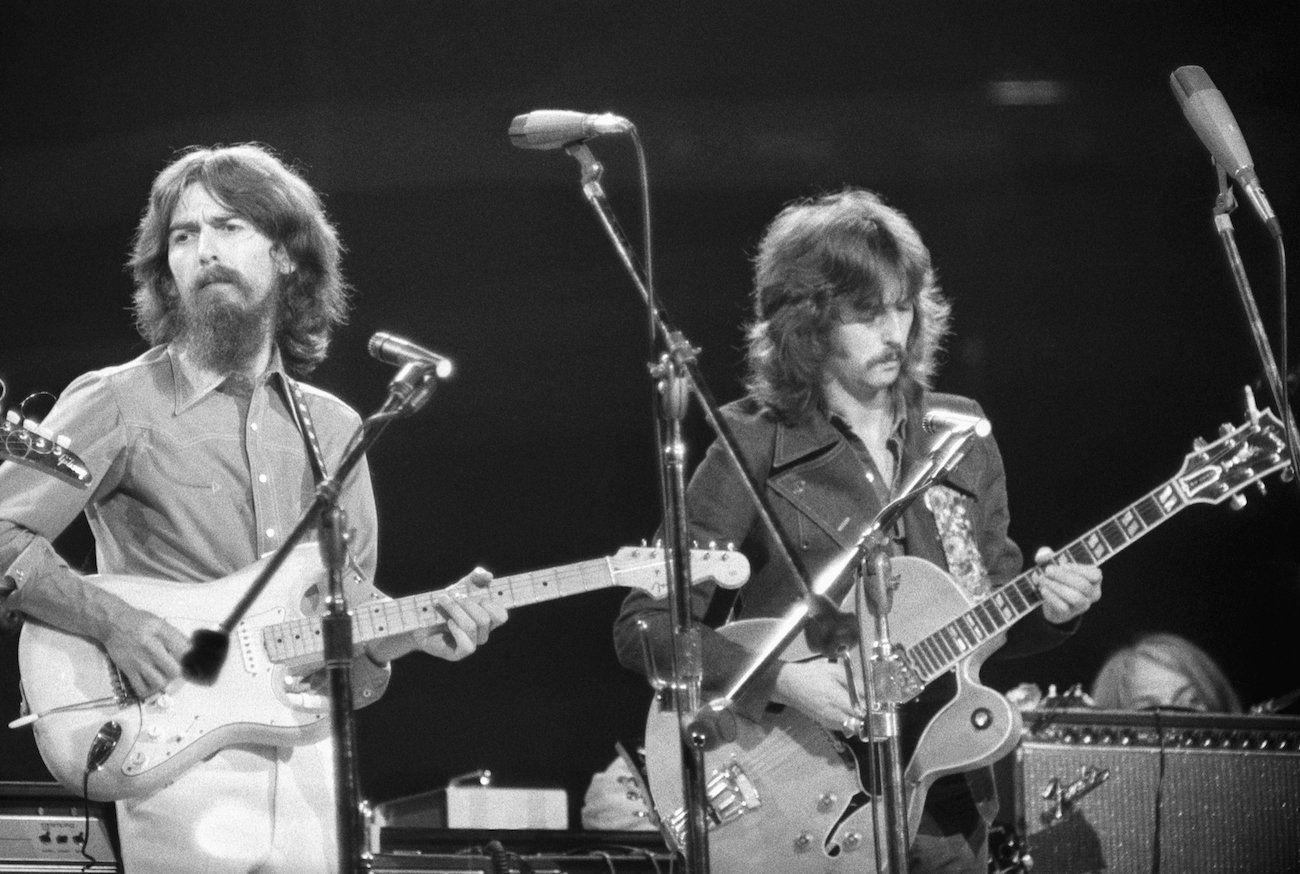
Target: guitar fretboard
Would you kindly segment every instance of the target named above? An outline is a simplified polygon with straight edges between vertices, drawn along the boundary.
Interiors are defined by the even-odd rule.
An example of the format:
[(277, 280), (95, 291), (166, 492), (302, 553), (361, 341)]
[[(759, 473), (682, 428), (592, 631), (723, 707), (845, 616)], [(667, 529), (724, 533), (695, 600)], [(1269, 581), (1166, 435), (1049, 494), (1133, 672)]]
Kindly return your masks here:
[[(1001, 633), (1036, 608), (1042, 601), (1037, 582), (1038, 569), (1023, 573), (992, 592), (988, 597), (959, 617), (911, 646), (906, 653), (907, 661), (923, 682), (928, 683), (939, 676), (989, 638)], [(1062, 549), (1053, 556), (1051, 564), (1070, 562), (1101, 564), (1188, 505), (1174, 480), (1163, 485)]]
[[(500, 604), (508, 608), (566, 597), (610, 586), (616, 573), (608, 559), (594, 559), (562, 567), (497, 578), (487, 587), (456, 584), (437, 591), (370, 603), (356, 609), (352, 621), (353, 648), (357, 651), (368, 642), (421, 629), (430, 629), (434, 634), (446, 627), (446, 620), (439, 604), (447, 599), (485, 601)], [(272, 662), (298, 664), (319, 659), (323, 654), (323, 640), (319, 618), (306, 617), (269, 626), (262, 631), (263, 645)]]

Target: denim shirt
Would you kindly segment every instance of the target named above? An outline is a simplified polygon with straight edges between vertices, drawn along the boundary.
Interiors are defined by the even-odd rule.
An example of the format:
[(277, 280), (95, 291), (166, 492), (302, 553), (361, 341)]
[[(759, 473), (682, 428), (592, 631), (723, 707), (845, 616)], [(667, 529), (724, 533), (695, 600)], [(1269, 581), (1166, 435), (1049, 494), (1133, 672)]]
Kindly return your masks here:
[[(160, 345), (127, 364), (87, 373), (69, 384), (43, 425), (71, 438), (71, 450), (84, 460), (93, 476), (91, 489), (80, 490), (33, 469), (7, 464), (0, 468), (0, 567), (8, 588), (20, 588), (45, 575), (70, 572), (50, 544), (83, 511), (95, 537), (97, 571), (199, 584), (231, 574), (277, 548), (313, 500), (316, 485), (303, 440), (288, 407), (282, 380), (286, 378), (277, 349), (269, 369), (248, 388), (233, 391), (219, 379), (205, 379), (168, 347)], [(377, 562), (376, 509), (368, 470), (363, 461), (354, 472), (339, 498), (353, 532), (350, 548), (361, 571), (372, 580)], [(328, 465), (338, 463), (360, 420), (355, 411), (330, 394), (301, 384)], [(388, 672), (359, 657), (354, 667), (358, 704), (377, 700), (387, 686)]]

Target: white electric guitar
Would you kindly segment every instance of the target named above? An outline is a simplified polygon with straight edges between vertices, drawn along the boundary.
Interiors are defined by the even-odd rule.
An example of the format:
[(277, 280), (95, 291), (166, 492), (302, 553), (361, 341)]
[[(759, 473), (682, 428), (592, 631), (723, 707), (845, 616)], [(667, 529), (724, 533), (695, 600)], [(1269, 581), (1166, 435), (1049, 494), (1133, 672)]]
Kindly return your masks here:
[[(304, 687), (301, 679), (324, 665), (320, 621), (311, 613), (312, 593), (327, 590), (327, 577), (317, 543), (306, 543), (293, 550), (234, 630), (226, 663), (212, 686), (181, 680), (165, 693), (146, 700), (134, 695), (99, 644), (28, 618), (19, 642), (19, 661), (28, 714), (10, 727), (32, 722), (41, 756), (55, 778), (71, 790), (95, 800), (118, 800), (148, 793), (171, 783), (191, 765), (227, 746), (247, 743), (288, 746), (317, 739), (329, 732), (329, 699)], [(395, 599), (384, 599), (359, 575), (351, 582), (374, 597), (354, 602), (352, 632), (356, 653), (369, 642), (422, 629), (438, 632), (447, 624), (438, 603), (446, 598), (490, 601), (510, 608), (615, 586), (638, 588), (662, 598), (667, 590), (664, 550), (648, 547), (627, 547), (610, 557), (495, 579), (488, 587), (455, 584), (444, 589)], [(184, 633), (219, 625), (268, 559), (264, 559), (224, 578), (203, 585), (107, 574), (89, 578), (136, 607), (164, 617)], [(742, 585), (749, 577), (748, 559), (733, 550), (693, 549), (690, 560), (692, 582), (711, 580), (728, 589)]]

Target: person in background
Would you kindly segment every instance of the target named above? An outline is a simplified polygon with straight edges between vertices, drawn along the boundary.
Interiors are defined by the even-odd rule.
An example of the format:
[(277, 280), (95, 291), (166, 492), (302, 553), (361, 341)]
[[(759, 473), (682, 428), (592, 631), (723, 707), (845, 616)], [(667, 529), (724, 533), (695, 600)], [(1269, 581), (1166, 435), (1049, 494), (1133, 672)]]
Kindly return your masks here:
[(1241, 713), (1243, 708), (1238, 695), (1222, 670), (1212, 657), (1186, 638), (1170, 633), (1148, 633), (1140, 636), (1132, 644), (1116, 650), (1107, 658), (1093, 681), (1091, 695), (1097, 707), (1112, 710), (1141, 710), (1161, 708), (1222, 713)]

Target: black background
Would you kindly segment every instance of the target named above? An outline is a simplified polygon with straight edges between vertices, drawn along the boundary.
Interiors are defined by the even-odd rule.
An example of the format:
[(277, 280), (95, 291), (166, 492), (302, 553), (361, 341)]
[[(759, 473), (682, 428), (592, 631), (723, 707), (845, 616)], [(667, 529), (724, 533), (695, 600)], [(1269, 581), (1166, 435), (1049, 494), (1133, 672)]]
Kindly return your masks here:
[[(879, 190), (916, 222), (955, 304), (956, 330), (938, 386), (982, 400), (1007, 459), (1014, 537), (1026, 548), (1067, 543), (1174, 475), (1195, 438), (1242, 417), (1241, 387), (1257, 379), (1258, 361), (1212, 225), (1215, 172), (1169, 91), (1168, 74), (1182, 64), (1202, 65), (1229, 100), (1283, 226), (1296, 224), (1296, 47), (1281, 4), (936, 2), (932, 3), (298, 2), (26, 4), (6, 10), (0, 44), (0, 372), (15, 400), (144, 351), (130, 324), (125, 254), (151, 178), (184, 145), (263, 140), (303, 167), (342, 231), (357, 308), (314, 380), (365, 411), (380, 403), (390, 370), (364, 354), (372, 331), (394, 330), (453, 357), (460, 370), (418, 417), (392, 429), (372, 456), (382, 527), (380, 586), (397, 595), (440, 586), (480, 563), (503, 575), (604, 555), (650, 535), (658, 516), (645, 317), (640, 301), (579, 191), (578, 166), (563, 153), (514, 150), (505, 131), (514, 115), (541, 107), (616, 112), (635, 121), (649, 154), (657, 285), (675, 322), (703, 352), (703, 369), (719, 401), (737, 397), (752, 250), (764, 225), (787, 200), (854, 183)], [(621, 594), (613, 590), (520, 609), (477, 656), (455, 665), (413, 656), (399, 664), (387, 698), (358, 715), (363, 787), (376, 801), (434, 788), (460, 772), (491, 767), (501, 785), (566, 787), (575, 811), (589, 775), (609, 762), (615, 740), (639, 738), (648, 695), (644, 682), (615, 663), (609, 631)], [(1299, 686), (1294, 628), (1300, 613), (1296, 488), (1273, 479), (1270, 492), (1236, 514), (1225, 506), (1189, 508), (1108, 564), (1104, 596), (1074, 640), (1045, 657), (986, 668), (991, 685), (1087, 683), (1107, 650), (1143, 629), (1188, 634), (1218, 657), (1248, 702)], [(1259, 221), (1244, 207), (1235, 214), (1239, 241), (1272, 341), (1277, 344), (1278, 266)], [(613, 205), (632, 239), (641, 239), (634, 153), (626, 137), (593, 141)], [(0, 734), (0, 780), (46, 779), (28, 731)], [(1056, 103), (1009, 106), (994, 99), (997, 81), (1058, 82)], [(0, 652), (0, 708), (18, 710), (13, 638)], [(60, 544), (73, 559), (89, 554), (86, 532), (73, 529)], [(710, 437), (694, 412), (687, 430), (695, 459)]]

